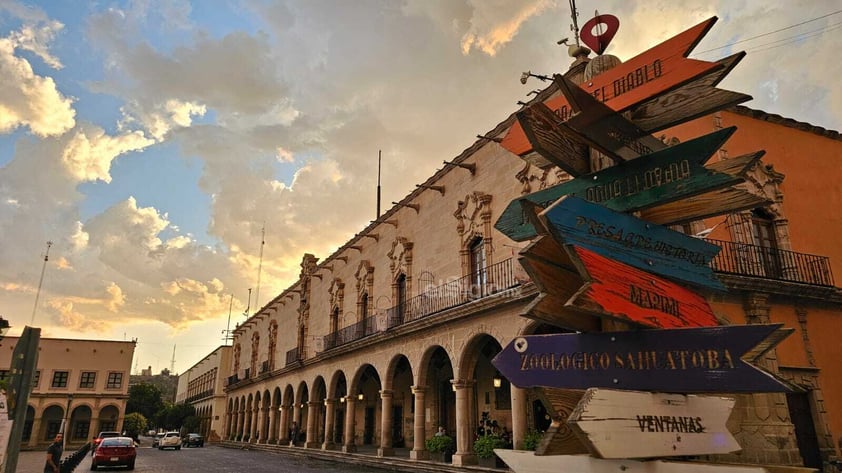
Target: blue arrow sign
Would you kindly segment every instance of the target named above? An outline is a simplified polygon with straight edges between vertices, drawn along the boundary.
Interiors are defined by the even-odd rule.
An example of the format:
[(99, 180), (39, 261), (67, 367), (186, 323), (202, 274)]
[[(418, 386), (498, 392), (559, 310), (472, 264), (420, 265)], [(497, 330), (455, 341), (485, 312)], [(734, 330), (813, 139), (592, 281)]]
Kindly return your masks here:
[[(792, 390), (787, 384), (749, 363), (742, 357), (756, 358), (790, 333), (793, 329), (782, 329), (782, 323), (691, 328), (522, 336), (513, 340), (491, 362), (516, 387), (547, 387), (568, 389), (607, 388), (630, 390), (689, 393), (786, 392)], [(766, 344), (757, 349), (753, 349), (760, 344)]]
[(567, 196), (560, 199), (541, 214), (554, 238), (564, 244), (574, 244), (633, 267), (669, 278), (709, 289), (721, 291), (725, 289), (708, 264), (720, 250), (718, 246), (659, 225), (650, 223), (629, 215), (616, 212), (576, 197)]

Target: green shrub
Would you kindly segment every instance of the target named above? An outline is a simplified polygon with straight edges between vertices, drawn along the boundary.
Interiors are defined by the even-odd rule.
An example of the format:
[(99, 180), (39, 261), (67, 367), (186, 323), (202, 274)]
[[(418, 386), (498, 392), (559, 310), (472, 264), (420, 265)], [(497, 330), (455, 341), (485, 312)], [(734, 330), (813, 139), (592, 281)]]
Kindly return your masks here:
[(497, 435), (485, 435), (478, 438), (474, 443), (474, 452), (477, 456), (477, 457), (486, 459), (494, 456), (493, 450), (497, 448), (506, 448), (506, 441)]
[(538, 446), (543, 438), (544, 434), (545, 433), (534, 430), (529, 430), (525, 435), (522, 444), (522, 449), (526, 450), (535, 451)]
[(452, 451), (454, 442), (452, 437), (445, 435), (441, 436), (435, 436), (425, 441), (425, 445), (427, 450), (432, 453), (436, 453)]

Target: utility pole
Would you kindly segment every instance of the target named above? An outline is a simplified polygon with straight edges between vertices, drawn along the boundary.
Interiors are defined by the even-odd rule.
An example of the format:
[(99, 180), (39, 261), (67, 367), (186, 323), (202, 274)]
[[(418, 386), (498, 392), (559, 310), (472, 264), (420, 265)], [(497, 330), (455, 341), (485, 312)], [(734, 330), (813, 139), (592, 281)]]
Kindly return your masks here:
[(49, 250), (53, 243), (52, 241), (47, 241), (47, 246), (46, 251), (44, 256), (44, 260), (38, 286), (36, 293), (36, 296), (32, 314), (30, 324), (34, 326), (34, 322), (39, 300), (41, 290), (45, 273), (46, 266), (49, 258)]

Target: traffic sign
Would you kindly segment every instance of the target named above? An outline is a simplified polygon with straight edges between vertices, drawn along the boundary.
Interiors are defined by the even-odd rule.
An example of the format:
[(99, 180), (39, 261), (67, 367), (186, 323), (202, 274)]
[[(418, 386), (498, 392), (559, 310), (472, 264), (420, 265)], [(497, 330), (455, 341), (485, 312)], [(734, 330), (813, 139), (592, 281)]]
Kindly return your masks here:
[(594, 455), (601, 458), (645, 458), (675, 456), (722, 454), (741, 450), (740, 446), (728, 430), (726, 423), (735, 404), (735, 398), (727, 397), (656, 393), (592, 388), (587, 391), (566, 422), (572, 430)]
[(707, 327), (720, 325), (705, 298), (679, 285), (654, 275), (600, 255), (587, 249), (575, 246), (568, 246), (567, 251), (577, 265), (585, 284), (564, 306), (593, 313), (602, 317), (608, 317), (656, 328)]
[(722, 248), (700, 239), (695, 238), (659, 225), (654, 225), (630, 215), (619, 213), (576, 197), (564, 196), (539, 215), (555, 239), (564, 244), (574, 244), (641, 270), (693, 285), (714, 290), (724, 290), (724, 286), (716, 277), (709, 263)]
[(629, 331), (520, 336), (514, 339), (491, 362), (514, 385), (521, 388), (542, 387), (572, 389), (603, 388), (680, 393), (785, 392), (792, 390), (787, 383), (749, 363), (790, 333), (793, 329), (783, 329), (781, 324), (756, 324), (694, 328), (656, 329)]

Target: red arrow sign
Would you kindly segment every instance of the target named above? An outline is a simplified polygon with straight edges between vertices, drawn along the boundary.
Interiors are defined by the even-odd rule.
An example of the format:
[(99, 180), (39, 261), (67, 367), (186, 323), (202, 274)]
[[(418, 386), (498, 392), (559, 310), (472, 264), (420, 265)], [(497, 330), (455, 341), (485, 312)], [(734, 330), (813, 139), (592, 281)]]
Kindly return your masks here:
[[(722, 66), (718, 63), (691, 59), (686, 57), (711, 27), (717, 18), (713, 17), (705, 21), (582, 84), (580, 87), (616, 111), (622, 111), (634, 105), (655, 97)], [(531, 152), (531, 146), (519, 123), (515, 123), (500, 145), (519, 156)], [(545, 103), (565, 120), (569, 117), (571, 110), (566, 98), (558, 96)]]
[(578, 246), (570, 245), (567, 250), (586, 283), (565, 305), (601, 316), (617, 318), (652, 327), (663, 328), (698, 327), (711, 327), (719, 324), (708, 303), (703, 297), (677, 284), (611, 259), (601, 256), (594, 252)]

